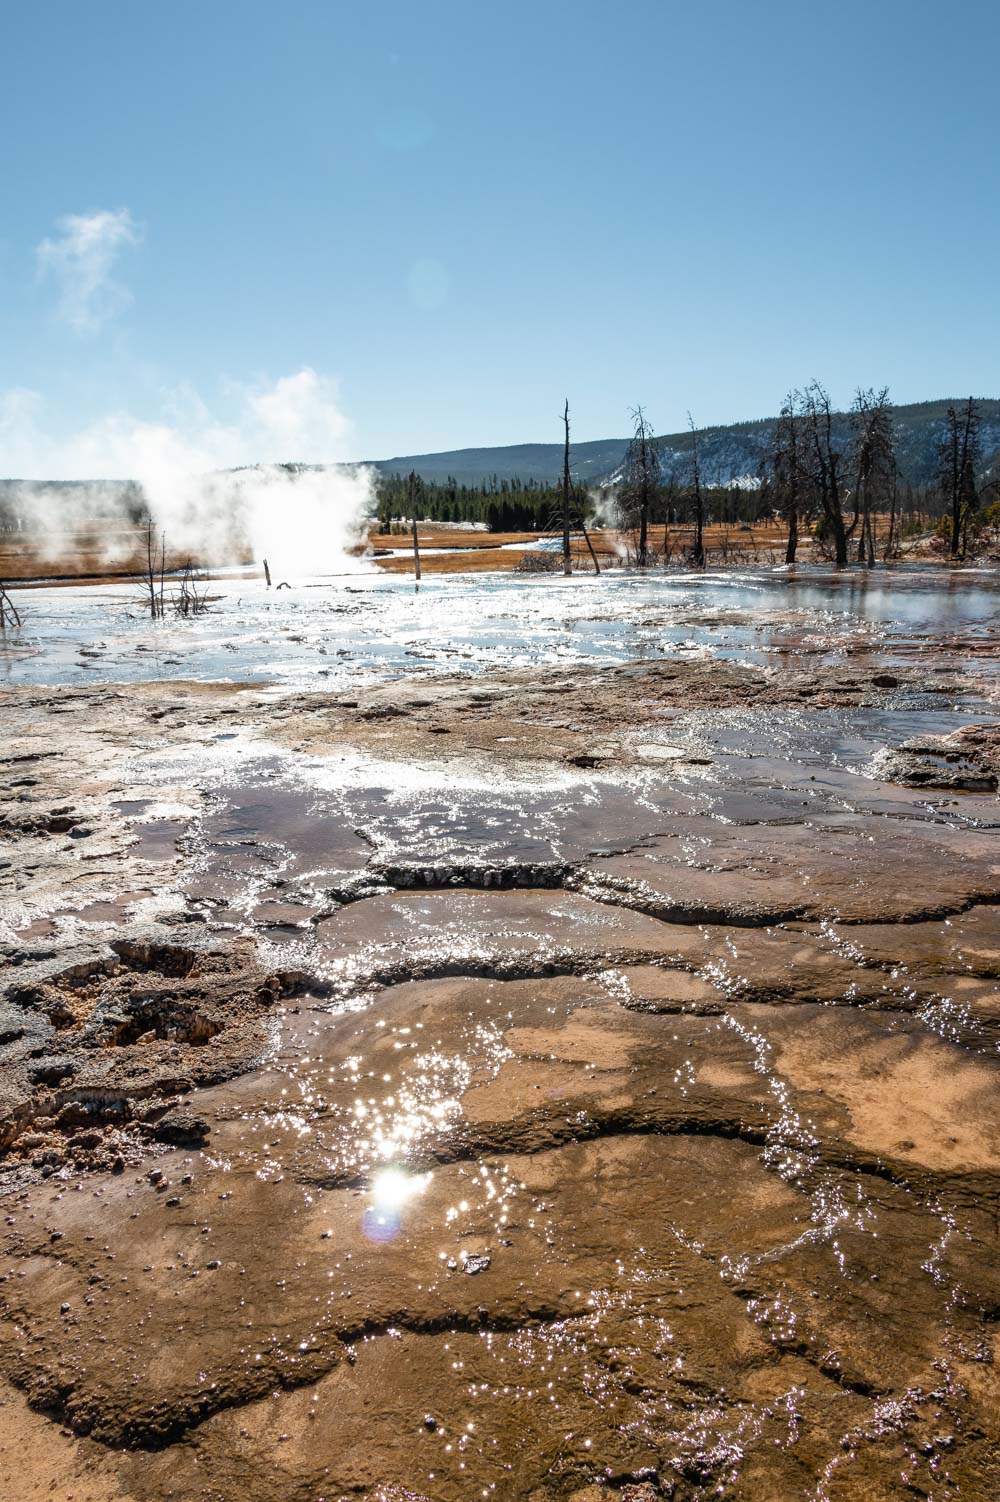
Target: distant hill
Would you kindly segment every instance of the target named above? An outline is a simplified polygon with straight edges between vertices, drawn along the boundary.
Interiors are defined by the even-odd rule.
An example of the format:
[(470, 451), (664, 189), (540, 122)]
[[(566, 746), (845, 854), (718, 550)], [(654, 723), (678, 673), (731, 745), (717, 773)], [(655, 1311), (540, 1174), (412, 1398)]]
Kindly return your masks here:
[[(500, 447), (472, 448), (370, 461), (380, 472), (405, 476), (414, 470), (425, 481), (443, 483), (450, 477), (460, 484), (477, 487), (484, 481), (519, 478), (549, 484), (561, 479), (563, 463), (563, 444), (535, 443)], [(571, 450), (572, 469), (575, 478), (582, 483), (597, 483), (609, 474), (621, 461), (628, 440), (617, 438), (573, 444)]]
[[(479, 486), (483, 481), (519, 479), (555, 484), (562, 475), (563, 446), (554, 443), (473, 448), (371, 461), (382, 473), (404, 475), (413, 470), (427, 481), (443, 482), (450, 476), (460, 484)], [(698, 431), (699, 457), (703, 484), (715, 486), (753, 483), (769, 444), (775, 421), (774, 417), (711, 427)], [(964, 399), (943, 399), (894, 408), (898, 460), (903, 481), (918, 486), (930, 484), (936, 478), (937, 448), (947, 407)], [(624, 437), (572, 444), (571, 467), (577, 483), (598, 484), (613, 477), (620, 465), (629, 439)], [(981, 399), (984, 469), (1000, 473), (1000, 400)], [(686, 431), (659, 437), (665, 476), (673, 471), (682, 483), (690, 466), (691, 435)], [(833, 431), (845, 445), (850, 432), (848, 415), (836, 414)]]
[[(426, 481), (442, 483), (449, 478), (472, 488), (515, 478), (550, 485), (562, 478), (563, 445), (541, 443), (463, 449), (369, 461), (380, 473), (406, 476), (412, 469)], [(29, 513), (60, 519), (142, 513), (142, 492), (134, 481), (40, 481), (0, 479), (0, 526), (5, 516)], [(773, 432), (774, 417), (699, 429), (698, 438), (702, 482), (709, 487), (754, 484)], [(937, 448), (948, 406), (964, 399), (943, 399), (894, 408), (898, 463), (902, 480), (918, 487), (935, 483), (937, 467)], [(570, 455), (574, 480), (587, 487), (612, 481), (621, 465), (629, 439), (622, 437), (573, 444)], [(1000, 400), (979, 398), (982, 421), (983, 478), (1000, 476)], [(686, 431), (659, 437), (665, 479), (673, 474), (679, 484), (686, 483), (690, 472), (691, 435)], [(851, 430), (847, 414), (835, 414), (834, 432), (845, 446)]]

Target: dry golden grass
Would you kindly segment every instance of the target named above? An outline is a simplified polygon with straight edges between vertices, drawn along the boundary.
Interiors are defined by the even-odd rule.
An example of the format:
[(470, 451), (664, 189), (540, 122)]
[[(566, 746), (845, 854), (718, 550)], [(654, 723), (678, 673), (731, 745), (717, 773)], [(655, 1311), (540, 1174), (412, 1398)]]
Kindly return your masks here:
[[(431, 528), (418, 528), (420, 544), (427, 547), (448, 546), (457, 551), (420, 557), (422, 574), (494, 571), (512, 571), (529, 548), (501, 548), (502, 544), (520, 542), (528, 544), (538, 541), (538, 534), (490, 534), (449, 530), (442, 534), (450, 540), (443, 544), (429, 540), (439, 535)], [(713, 525), (705, 528), (704, 539), (706, 550), (720, 560), (726, 555), (769, 565), (777, 553), (783, 557), (786, 539), (784, 527), (764, 523), (751, 529), (734, 526)], [(693, 528), (650, 526), (647, 545), (653, 558), (664, 552), (664, 537), (668, 532), (671, 554), (680, 561), (693, 542)], [(623, 539), (613, 530), (594, 530), (589, 537), (600, 564), (618, 563)], [(389, 573), (413, 574), (412, 551), (398, 557), (375, 559), (378, 566)], [(571, 554), (575, 567), (593, 567), (589, 549), (581, 533), (571, 536)], [(386, 541), (395, 547), (405, 546), (406, 538), (392, 536)], [(385, 545), (380, 537), (372, 537), (373, 546)]]
[[(486, 547), (487, 548), (457, 550), (447, 553), (421, 557), (421, 575), (433, 574), (475, 572), (505, 572), (511, 570), (524, 555), (525, 549), (512, 549), (507, 551)], [(414, 574), (414, 565), (412, 553), (407, 556), (388, 558), (378, 558), (374, 561), (381, 570), (397, 574)]]
[[(0, 579), (13, 583), (27, 583), (40, 580), (62, 584), (79, 582), (106, 583), (141, 574), (146, 570), (146, 533), (143, 527), (113, 522), (97, 530), (93, 525), (18, 537), (0, 534)], [(189, 561), (197, 567), (204, 567), (205, 560), (196, 554), (168, 550), (165, 562), (168, 571), (182, 566)], [(249, 562), (245, 556), (232, 562)]]
[[(145, 528), (114, 523), (99, 531), (89, 526), (39, 536), (15, 537), (0, 535), (0, 580), (25, 587), (38, 580), (57, 583), (107, 583), (142, 574), (145, 568)], [(417, 525), (423, 574), (514, 570), (538, 534), (523, 532), (489, 534), (473, 528), (443, 527), (430, 522)], [(713, 524), (705, 528), (704, 540), (710, 563), (768, 563), (783, 560), (786, 536), (783, 525), (764, 522), (753, 527)], [(388, 573), (409, 574), (414, 570), (409, 534), (372, 532), (368, 540), (371, 550), (392, 549), (398, 556), (375, 558), (376, 565)], [(666, 536), (671, 556), (680, 562), (693, 542), (693, 529), (688, 526), (650, 526), (648, 544), (653, 557), (663, 556)], [(601, 562), (619, 561), (623, 538), (611, 529), (591, 532), (592, 546)], [(571, 554), (580, 567), (591, 567), (590, 553), (581, 534), (572, 537)], [(801, 560), (815, 557), (807, 528), (803, 528)], [(190, 555), (168, 553), (167, 569), (183, 566)], [(880, 539), (888, 532), (888, 517), (875, 517), (875, 532)], [(204, 569), (207, 560), (194, 556), (189, 561)], [(246, 555), (228, 561), (246, 564), (255, 561)]]
[[(530, 532), (490, 533), (473, 528), (439, 527), (432, 523), (418, 523), (418, 540), (421, 548), (444, 548), (451, 549), (474, 548), (488, 549), (516, 543), (531, 543), (538, 535)], [(372, 548), (379, 549), (388, 548), (393, 549), (412, 548), (412, 535), (408, 532), (390, 534), (374, 532), (369, 534), (369, 543)]]

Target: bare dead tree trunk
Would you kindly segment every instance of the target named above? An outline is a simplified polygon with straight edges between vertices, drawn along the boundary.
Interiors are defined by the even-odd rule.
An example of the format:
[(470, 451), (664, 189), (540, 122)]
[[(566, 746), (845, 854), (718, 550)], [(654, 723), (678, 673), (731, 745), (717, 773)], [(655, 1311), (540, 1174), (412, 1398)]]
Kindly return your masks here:
[(898, 481), (894, 475), (890, 499), (890, 511), (889, 528), (885, 551), (885, 557), (887, 561), (893, 557), (896, 544)]
[(416, 493), (417, 489), (415, 472), (411, 470), (408, 479), (408, 508), (410, 512), (414, 561), (414, 573), (415, 581), (419, 583), (421, 576), (421, 569), (416, 511)]
[(969, 517), (977, 504), (976, 469), (979, 462), (979, 438), (980, 414), (974, 399), (970, 396), (960, 417), (953, 407), (948, 409), (945, 445), (945, 480), (951, 506), (951, 558), (956, 559), (964, 555)]
[(0, 581), (0, 629), (6, 630), (10, 626), (21, 628), (21, 618), (2, 581)]
[(857, 560), (872, 568), (876, 562), (875, 515), (880, 502), (890, 499), (893, 511), (890, 521), (890, 552), (894, 522), (895, 497), (898, 480), (892, 412), (888, 389), (884, 387), (877, 391), (873, 388), (857, 390), (851, 411), (853, 433), (850, 451), (856, 467), (855, 518), (861, 508), (862, 524)]
[(271, 586), (271, 577), (267, 558), (263, 558), (263, 565), (266, 583), (268, 590)]
[(785, 557), (786, 566), (795, 564), (798, 541), (798, 516), (797, 508), (789, 510), (788, 517), (788, 534)]
[(696, 527), (695, 545), (692, 554), (692, 562), (696, 568), (705, 568), (704, 532), (704, 511), (700, 475), (700, 467), (698, 451), (697, 432), (689, 411), (688, 420), (692, 438), (692, 472)]
[(641, 406), (637, 406), (630, 412), (633, 422), (633, 435), (626, 452), (623, 468), (623, 479), (617, 502), (622, 521), (632, 532), (637, 526), (638, 538), (635, 561), (639, 568), (647, 567), (649, 560), (648, 532), (651, 501), (660, 478), (660, 462), (659, 447)]
[(848, 545), (857, 525), (859, 514), (856, 506), (854, 518), (849, 527), (845, 525), (842, 508), (843, 502), (840, 472), (841, 455), (832, 440), (832, 410), (828, 394), (818, 381), (812, 381), (802, 395), (801, 408), (807, 423), (807, 436), (811, 449), (810, 480), (821, 503), (824, 519), (833, 538), (836, 568), (842, 568), (848, 565)]
[(568, 577), (571, 573), (570, 528), (569, 516), (570, 500), (570, 431), (568, 412), (568, 399), (565, 399), (563, 419), (564, 425), (564, 454), (562, 496), (562, 534), (563, 573)]
[(162, 568), (161, 571), (161, 586), (159, 599), (157, 595), (156, 578), (156, 555), (154, 541), (153, 522), (151, 517), (147, 525), (147, 559), (146, 584), (148, 589), (151, 618), (156, 620), (162, 613)]
[(600, 575), (600, 566), (585, 523), (581, 514), (581, 528), (593, 563), (595, 568), (595, 574)]

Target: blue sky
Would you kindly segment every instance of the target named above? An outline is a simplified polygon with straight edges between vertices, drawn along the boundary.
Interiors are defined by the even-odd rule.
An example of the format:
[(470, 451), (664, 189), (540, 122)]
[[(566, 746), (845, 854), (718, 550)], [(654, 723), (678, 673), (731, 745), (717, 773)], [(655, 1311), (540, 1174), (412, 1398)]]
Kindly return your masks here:
[(819, 7), (712, 0), (696, 3), (378, 3), (171, 0), (171, 5), (53, 0), (4, 10), (3, 215), (0, 221), (0, 473), (51, 472), (126, 465), (130, 432), (163, 430), (210, 460), (369, 457), (470, 445), (556, 439), (564, 393), (580, 439), (624, 433), (628, 407), (641, 400), (658, 430), (750, 417), (773, 412), (786, 388), (820, 376), (843, 403), (857, 384), (889, 384), (898, 401), (965, 393), (1000, 395), (997, 253), (1000, 237), (996, 96), (1000, 6), (961, 0), (947, 8), (916, 0)]

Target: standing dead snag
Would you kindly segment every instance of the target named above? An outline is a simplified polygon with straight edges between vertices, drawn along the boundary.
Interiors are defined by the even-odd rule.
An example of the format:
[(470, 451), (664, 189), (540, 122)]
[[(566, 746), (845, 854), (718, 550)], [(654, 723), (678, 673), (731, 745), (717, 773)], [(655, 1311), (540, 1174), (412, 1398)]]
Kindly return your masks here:
[(695, 512), (696, 533), (694, 546), (692, 550), (691, 561), (696, 568), (705, 568), (704, 533), (704, 509), (701, 485), (697, 432), (690, 412), (688, 412), (688, 420), (692, 441), (692, 483)]
[(564, 456), (562, 490), (562, 540), (563, 572), (565, 576), (571, 575), (570, 529), (570, 432), (567, 399), (565, 399), (563, 419), (564, 425)]
[(785, 399), (774, 429), (769, 450), (762, 466), (762, 479), (774, 492), (775, 508), (784, 519), (787, 527), (785, 563), (791, 565), (795, 564), (798, 543), (799, 523), (802, 517), (805, 491), (802, 469), (800, 435), (795, 393), (789, 393)]
[(856, 467), (855, 507), (861, 510), (862, 527), (857, 560), (871, 567), (875, 562), (875, 545), (872, 520), (874, 499), (876, 506), (894, 493), (896, 478), (895, 446), (888, 388), (863, 390), (859, 388), (852, 407), (853, 440), (852, 452)]
[(416, 512), (416, 499), (418, 487), (418, 477), (412, 469), (408, 477), (408, 508), (410, 512), (412, 531), (412, 539), (414, 558), (414, 573), (415, 581), (419, 583), (421, 576), (421, 569)]
[(569, 576), (572, 571), (570, 528), (571, 512), (576, 511), (579, 515), (579, 523), (595, 569), (595, 573), (600, 574), (600, 566), (586, 526), (584, 511), (584, 497), (577, 496), (572, 484), (570, 466), (570, 430), (567, 399), (564, 405), (563, 421), (564, 425), (564, 456), (562, 486), (562, 546), (563, 574)]
[(199, 591), (198, 585), (200, 581), (192, 563), (188, 561), (185, 565), (182, 573), (179, 593), (174, 596), (173, 607), (177, 615), (184, 617), (205, 613), (208, 609), (208, 593), (207, 584)]
[[(156, 619), (162, 618), (164, 614), (165, 537), (161, 533), (159, 555), (157, 561), (154, 527), (150, 516), (146, 529), (146, 567), (144, 583), (148, 593), (151, 618)], [(157, 573), (159, 577), (159, 590), (157, 590)]]
[(623, 477), (617, 500), (618, 511), (623, 525), (638, 536), (634, 560), (639, 568), (647, 567), (649, 561), (648, 530), (651, 507), (655, 498), (660, 478), (660, 456), (652, 427), (646, 418), (641, 405), (629, 411), (633, 421), (633, 436), (626, 451), (623, 468)]
[(4, 583), (0, 580), (0, 629), (5, 630), (9, 627), (15, 627), (20, 628), (22, 623), (20, 615), (6, 589)]
[(832, 537), (836, 568), (846, 567), (848, 561), (848, 545), (857, 527), (860, 514), (855, 496), (854, 516), (850, 524), (845, 524), (843, 510), (842, 454), (833, 439), (833, 415), (829, 395), (819, 382), (814, 379), (799, 397), (799, 410), (804, 425), (803, 462), (811, 490), (818, 498), (823, 514), (823, 523), (828, 535)]
[(953, 406), (949, 407), (940, 447), (941, 489), (951, 514), (950, 556), (955, 559), (965, 555), (969, 520), (978, 502), (976, 473), (980, 458), (980, 429), (981, 413), (971, 396), (959, 414)]

